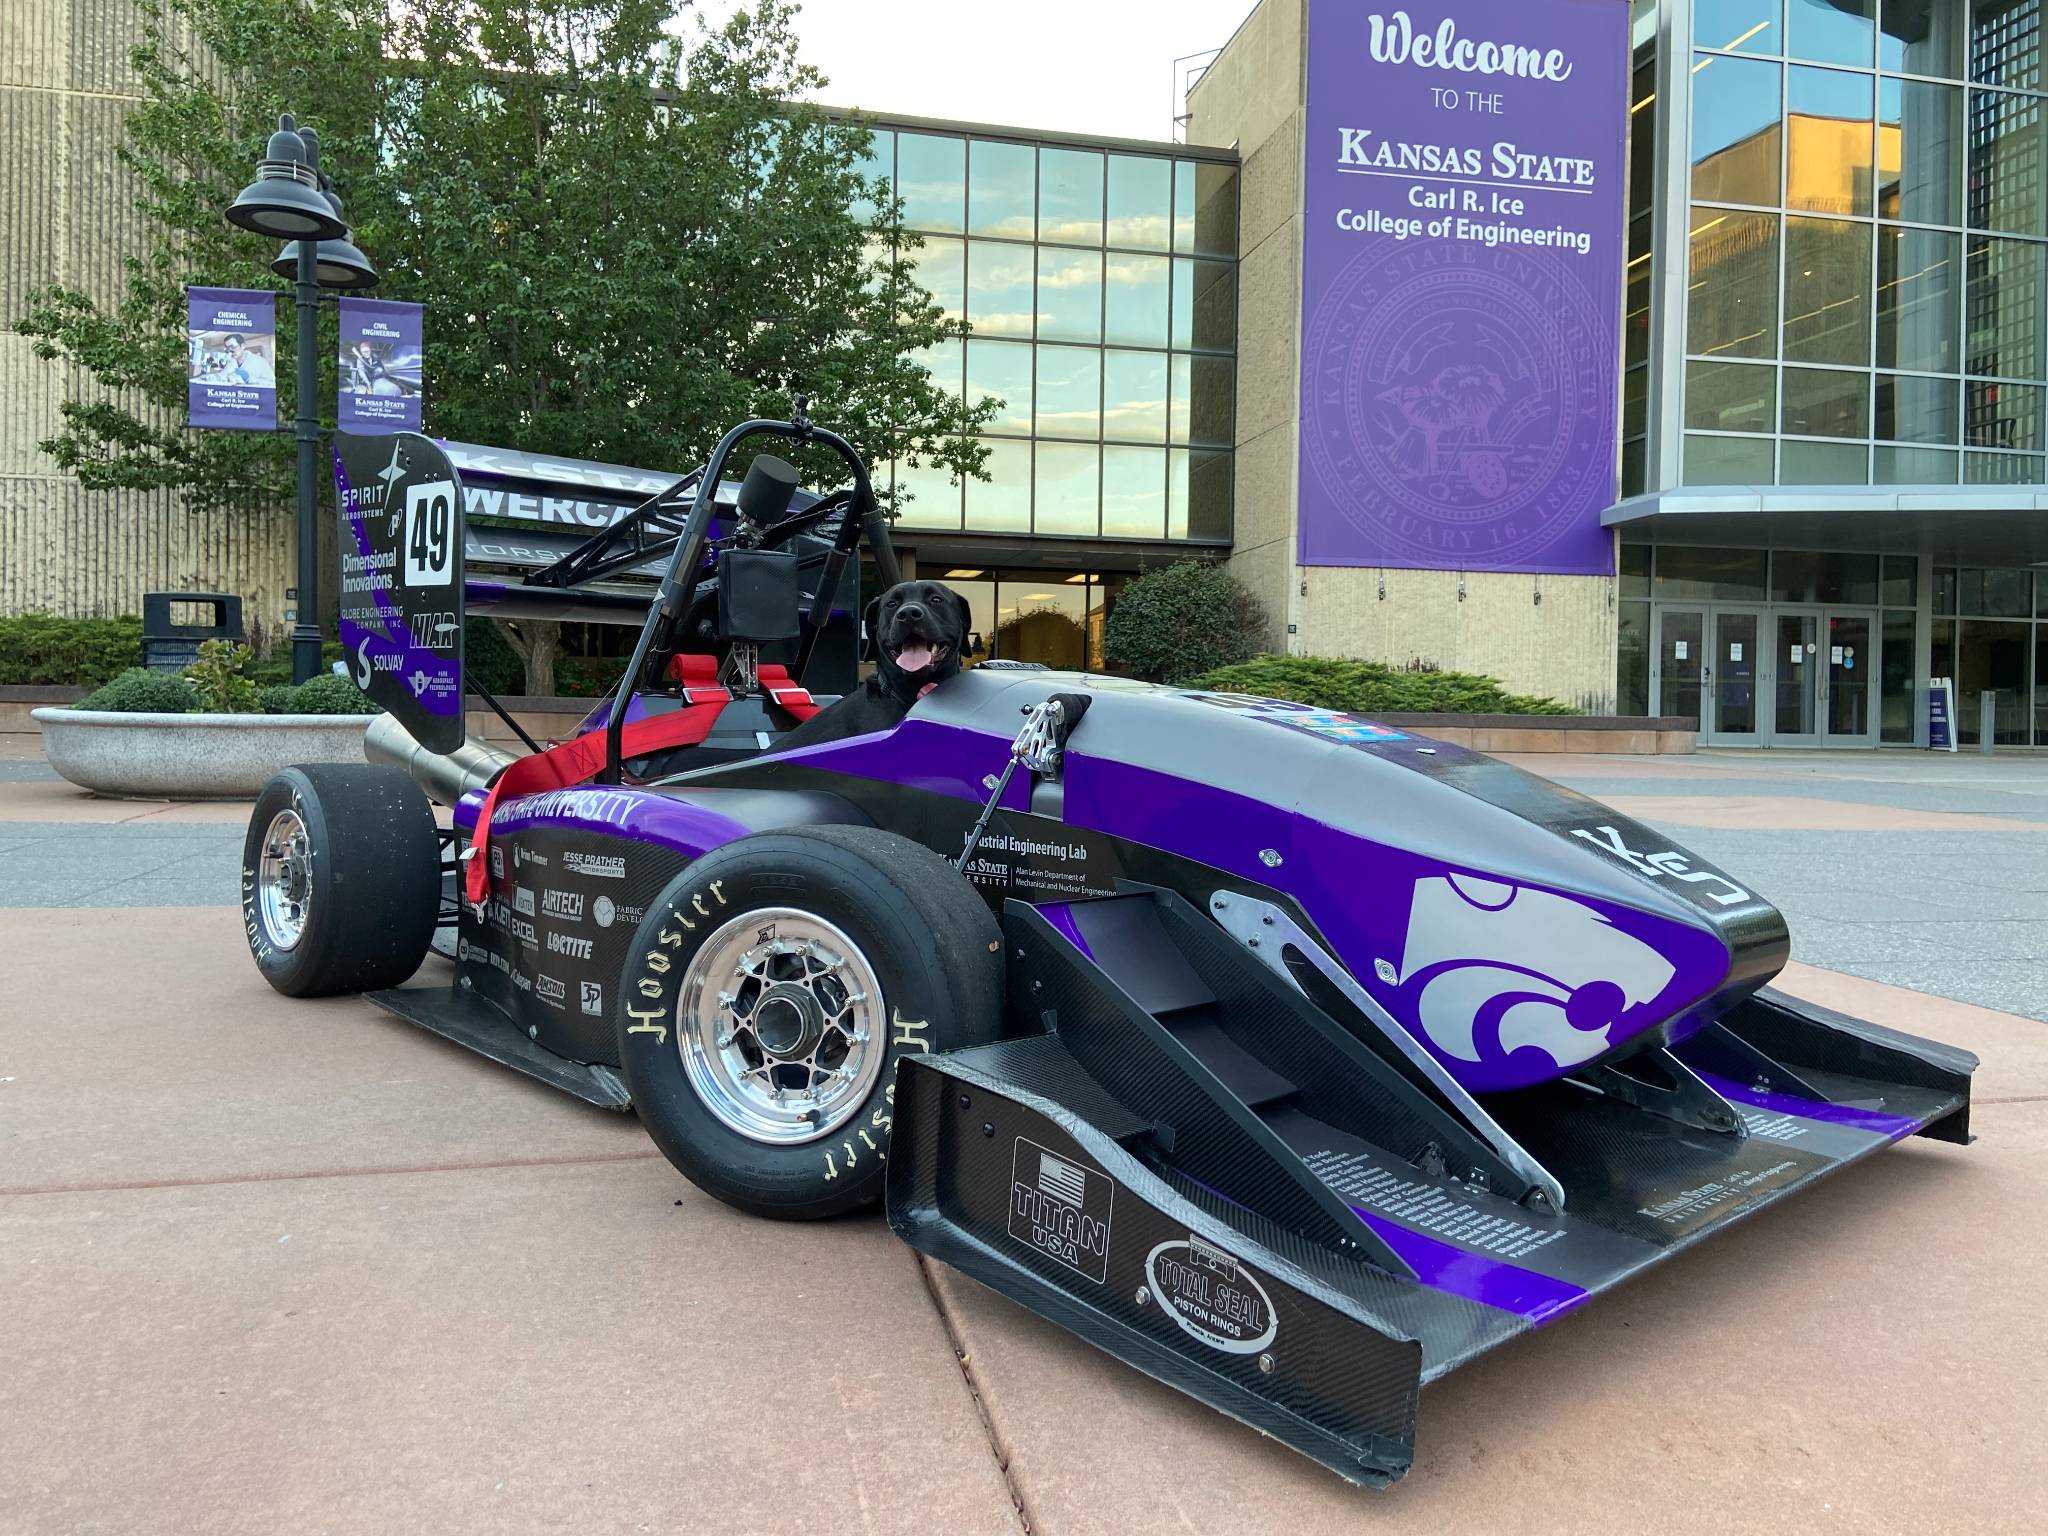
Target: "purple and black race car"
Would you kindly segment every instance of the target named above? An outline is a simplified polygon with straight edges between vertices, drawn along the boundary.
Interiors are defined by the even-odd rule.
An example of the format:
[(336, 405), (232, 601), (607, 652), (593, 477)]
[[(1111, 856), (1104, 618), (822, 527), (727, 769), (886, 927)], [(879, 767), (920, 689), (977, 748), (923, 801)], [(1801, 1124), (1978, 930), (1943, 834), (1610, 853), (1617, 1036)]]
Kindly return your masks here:
[[(505, 462), (413, 435), (338, 440), (343, 640), (358, 680), (391, 711), (368, 734), (373, 766), (292, 768), (268, 788), (251, 820), (242, 885), (249, 943), (267, 977), (291, 996), (363, 990), (404, 1018), (602, 1106), (634, 1110), (678, 1169), (717, 1198), (770, 1217), (827, 1217), (883, 1200), (897, 1234), (1084, 1338), (1362, 1484), (1390, 1482), (1410, 1465), (1420, 1385), (1837, 1169), (1910, 1134), (1966, 1143), (1973, 1056), (1808, 1005), (1768, 988), (1789, 952), (1783, 917), (1742, 883), (1602, 805), (1493, 760), (1343, 714), (1277, 702), (992, 663), (947, 680), (889, 730), (782, 751), (776, 741), (816, 708), (801, 686), (834, 624), (848, 632), (861, 545), (887, 585), (897, 565), (859, 455), (798, 413), (733, 429), (704, 470), (657, 491), (613, 524), (488, 581), (466, 574), (464, 551), (517, 538), (465, 530), (464, 453), (486, 475)], [(571, 742), (515, 760), (464, 732), (463, 616), (476, 611), (563, 617), (645, 616), (621, 685)], [(814, 498), (784, 460), (759, 455), (737, 488), (723, 476), (737, 448), (764, 435), (846, 465), (850, 488)]]

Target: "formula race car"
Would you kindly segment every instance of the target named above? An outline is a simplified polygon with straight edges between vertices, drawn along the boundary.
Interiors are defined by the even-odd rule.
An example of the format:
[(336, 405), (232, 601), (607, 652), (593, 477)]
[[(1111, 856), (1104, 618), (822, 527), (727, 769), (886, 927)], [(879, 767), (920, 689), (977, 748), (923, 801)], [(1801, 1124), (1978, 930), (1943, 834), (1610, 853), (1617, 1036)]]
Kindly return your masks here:
[[(1820, 1009), (1769, 989), (1789, 950), (1781, 914), (1736, 878), (1595, 802), (1483, 756), (1321, 708), (992, 663), (942, 682), (891, 729), (777, 749), (822, 703), (803, 688), (839, 635), (840, 687), (849, 687), (861, 546), (886, 588), (898, 567), (860, 456), (797, 412), (735, 427), (702, 470), (672, 484), (409, 436), (338, 438), (342, 640), (355, 676), (388, 711), (368, 731), (370, 765), (293, 767), (269, 786), (251, 818), (242, 877), (247, 934), (258, 966), (289, 996), (361, 991), (401, 1017), (598, 1105), (633, 1110), (674, 1165), (711, 1195), (764, 1217), (825, 1218), (881, 1200), (902, 1238), (1141, 1369), (1365, 1485), (1391, 1482), (1410, 1465), (1420, 1385), (1905, 1135), (1967, 1142), (1972, 1055)], [(514, 758), (465, 733), (462, 623), (471, 611), (639, 620), (624, 678), (569, 741)], [(465, 524), (494, 475), (542, 505), (615, 502), (594, 532), (553, 545)], [(725, 473), (766, 436), (803, 461), (843, 463), (847, 488), (816, 497), (786, 461), (758, 452), (737, 484)]]

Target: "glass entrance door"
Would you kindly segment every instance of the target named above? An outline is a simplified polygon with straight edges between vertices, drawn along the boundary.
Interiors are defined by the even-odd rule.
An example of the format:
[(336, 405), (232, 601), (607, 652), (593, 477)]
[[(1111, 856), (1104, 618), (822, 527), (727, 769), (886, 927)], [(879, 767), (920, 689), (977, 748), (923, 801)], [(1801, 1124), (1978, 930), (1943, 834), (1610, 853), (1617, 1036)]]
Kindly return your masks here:
[(1773, 614), (1775, 637), (1769, 660), (1773, 675), (1771, 737), (1773, 744), (1791, 746), (1811, 746), (1820, 744), (1819, 703), (1820, 679), (1825, 669), (1818, 642), (1820, 615), (1816, 612), (1776, 610)]
[(1756, 745), (1760, 740), (1764, 662), (1759, 645), (1765, 618), (1760, 610), (1716, 607), (1711, 612), (1713, 643), (1705, 665), (1705, 685), (1711, 699), (1711, 740), (1722, 745)]
[(1831, 610), (1824, 615), (1822, 650), (1822, 685), (1821, 720), (1825, 745), (1876, 745), (1876, 686), (1875, 613)]
[(1702, 674), (1707, 615), (1704, 609), (1665, 608), (1657, 613), (1657, 635), (1653, 684), (1658, 715), (1691, 717), (1696, 720), (1702, 737), (1711, 728), (1703, 713)]

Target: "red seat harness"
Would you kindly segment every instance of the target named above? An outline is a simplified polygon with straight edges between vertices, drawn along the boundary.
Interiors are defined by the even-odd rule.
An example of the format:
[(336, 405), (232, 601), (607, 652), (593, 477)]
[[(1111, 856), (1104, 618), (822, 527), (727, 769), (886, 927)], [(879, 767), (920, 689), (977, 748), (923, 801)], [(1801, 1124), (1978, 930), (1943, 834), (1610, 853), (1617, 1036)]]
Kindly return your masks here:
[[(490, 893), (487, 848), (491, 819), (500, 800), (590, 782), (605, 765), (608, 732), (601, 726), (509, 764), (488, 790), (465, 855), (464, 892), (470, 903), (481, 904)], [(672, 658), (668, 675), (678, 683), (683, 709), (625, 723), (621, 733), (621, 761), (642, 757), (659, 751), (702, 744), (733, 695), (717, 683), (718, 659), (712, 656), (679, 656)], [(801, 724), (821, 709), (806, 690), (792, 681), (782, 665), (761, 664), (756, 671), (766, 697)]]

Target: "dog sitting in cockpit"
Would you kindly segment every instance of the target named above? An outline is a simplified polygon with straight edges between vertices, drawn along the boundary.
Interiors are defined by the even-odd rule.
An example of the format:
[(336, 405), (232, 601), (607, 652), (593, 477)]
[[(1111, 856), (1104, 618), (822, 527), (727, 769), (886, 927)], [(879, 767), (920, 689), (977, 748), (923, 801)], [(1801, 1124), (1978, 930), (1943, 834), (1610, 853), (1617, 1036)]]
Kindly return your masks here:
[(864, 683), (774, 743), (777, 751), (886, 730), (898, 723), (917, 700), (959, 671), (970, 630), (971, 613), (966, 600), (939, 582), (919, 580), (900, 583), (883, 592), (865, 609), (863, 655), (876, 661), (876, 670)]

